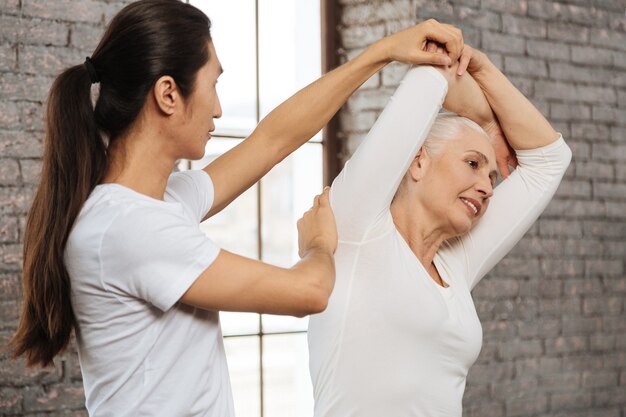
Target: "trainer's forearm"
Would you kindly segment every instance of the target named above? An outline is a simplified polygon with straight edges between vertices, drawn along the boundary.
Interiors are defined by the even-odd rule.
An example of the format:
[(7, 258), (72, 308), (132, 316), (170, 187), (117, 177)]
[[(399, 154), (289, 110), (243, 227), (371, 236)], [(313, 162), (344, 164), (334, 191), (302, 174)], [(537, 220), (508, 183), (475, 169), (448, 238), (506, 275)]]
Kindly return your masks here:
[(490, 61), (481, 71), (471, 74), (481, 87), (490, 105), (497, 117), (504, 133), (511, 147), (518, 150), (538, 148), (554, 142), (558, 137), (557, 133), (545, 118), (532, 104)]
[(335, 279), (335, 267), (334, 256), (330, 251), (319, 249), (310, 249), (298, 263), (291, 268), (292, 273), (295, 273), (299, 277), (293, 280), (301, 285), (301, 292), (304, 310), (308, 310), (304, 314), (313, 314), (318, 313), (324, 310), (334, 287)]
[(358, 87), (388, 63), (385, 51), (377, 42), (355, 58), (330, 72), (301, 90), (287, 100), (270, 113), (260, 122), (253, 135), (271, 141), (272, 147), (277, 148), (282, 155), (286, 156), (307, 141), (325, 125)]

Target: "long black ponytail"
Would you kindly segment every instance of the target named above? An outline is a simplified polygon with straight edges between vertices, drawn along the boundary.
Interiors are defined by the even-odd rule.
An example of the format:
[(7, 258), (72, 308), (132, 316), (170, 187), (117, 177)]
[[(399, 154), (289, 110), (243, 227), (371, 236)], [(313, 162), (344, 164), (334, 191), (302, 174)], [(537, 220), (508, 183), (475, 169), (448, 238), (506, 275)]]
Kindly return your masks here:
[[(197, 72), (209, 60), (210, 21), (206, 15), (194, 7), (177, 0), (142, 0), (127, 6), (115, 16), (91, 58), (84, 63), (67, 69), (57, 77), (50, 91), (47, 104), (46, 132), (41, 180), (28, 216), (24, 240), (23, 295), (22, 311), (18, 328), (10, 343), (14, 357), (25, 355), (27, 365), (48, 365), (67, 345), (76, 322), (70, 302), (70, 279), (64, 261), (64, 250), (72, 227), (84, 203), (95, 186), (101, 181), (107, 167), (107, 148), (131, 127), (137, 118), (153, 85), (161, 76), (168, 75), (174, 78), (183, 97), (188, 97), (193, 90)], [(101, 83), (94, 110), (91, 97), (92, 81)]]

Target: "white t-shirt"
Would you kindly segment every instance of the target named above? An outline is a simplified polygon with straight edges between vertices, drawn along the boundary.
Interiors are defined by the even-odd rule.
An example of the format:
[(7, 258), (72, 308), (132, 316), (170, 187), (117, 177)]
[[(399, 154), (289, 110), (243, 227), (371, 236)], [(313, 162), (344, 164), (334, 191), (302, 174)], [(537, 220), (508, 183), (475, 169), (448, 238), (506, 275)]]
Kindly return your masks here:
[(217, 257), (220, 249), (199, 230), (199, 223), (213, 203), (213, 187), (210, 177), (203, 171), (190, 171), (170, 175), (164, 201), (154, 199), (117, 184), (98, 185), (92, 192), (81, 211), (71, 232), (65, 252), (65, 260), (71, 280), (72, 304), (77, 322), (77, 343), (88, 411), (91, 417), (155, 416), (203, 416), (222, 417), (235, 415), (218, 313), (188, 306), (177, 302), (195, 280)]
[(339, 244), (335, 255), (337, 275), (335, 286), (326, 311), (310, 318), (309, 330), (310, 368), (314, 388), (316, 417), (460, 417), (462, 413), (462, 398), (469, 369), (479, 355), (482, 341), (482, 330), (470, 292), (479, 281), (519, 240), (549, 203), (570, 161), (571, 151), (562, 139), (542, 148), (517, 152), (519, 166), (512, 175), (498, 186), (483, 217), (468, 234), (445, 242), (433, 260), (440, 274), (450, 287), (444, 288), (434, 282), (395, 227), (390, 210), (391, 201), (404, 174), (425, 139), (446, 95), (447, 83), (444, 77), (432, 67), (418, 67), (410, 70), (364, 141), (333, 183), (330, 197), (338, 228)]

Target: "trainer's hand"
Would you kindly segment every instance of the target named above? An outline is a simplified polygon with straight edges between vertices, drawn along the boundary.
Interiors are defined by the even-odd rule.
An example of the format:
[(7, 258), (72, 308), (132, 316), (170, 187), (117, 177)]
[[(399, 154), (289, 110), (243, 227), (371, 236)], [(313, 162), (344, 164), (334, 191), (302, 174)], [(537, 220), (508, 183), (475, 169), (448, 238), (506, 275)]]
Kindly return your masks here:
[[(386, 37), (375, 43), (373, 47), (380, 49), (384, 55), (384, 59), (388, 62), (395, 61), (417, 65), (450, 65), (461, 57), (464, 46), (462, 31), (452, 25), (439, 23), (432, 18), (419, 24)], [(429, 41), (433, 41), (445, 48), (445, 53), (431, 52), (425, 50)]]
[(298, 232), (299, 256), (304, 257), (308, 251), (316, 249), (328, 252), (332, 255), (336, 249), (338, 239), (334, 215), (330, 206), (329, 197), (330, 188), (326, 187), (322, 194), (316, 196), (312, 207), (304, 213), (302, 217), (297, 223)]

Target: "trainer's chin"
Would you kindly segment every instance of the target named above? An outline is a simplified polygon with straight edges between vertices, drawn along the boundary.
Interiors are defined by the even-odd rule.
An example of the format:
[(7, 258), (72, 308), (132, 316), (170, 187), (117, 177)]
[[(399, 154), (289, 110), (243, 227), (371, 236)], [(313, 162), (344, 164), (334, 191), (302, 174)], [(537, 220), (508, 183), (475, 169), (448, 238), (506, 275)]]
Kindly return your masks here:
[(195, 149), (194, 148), (193, 155), (188, 158), (188, 159), (193, 160), (199, 160), (203, 158), (205, 154), (205, 150), (206, 140), (201, 142), (203, 143)]

